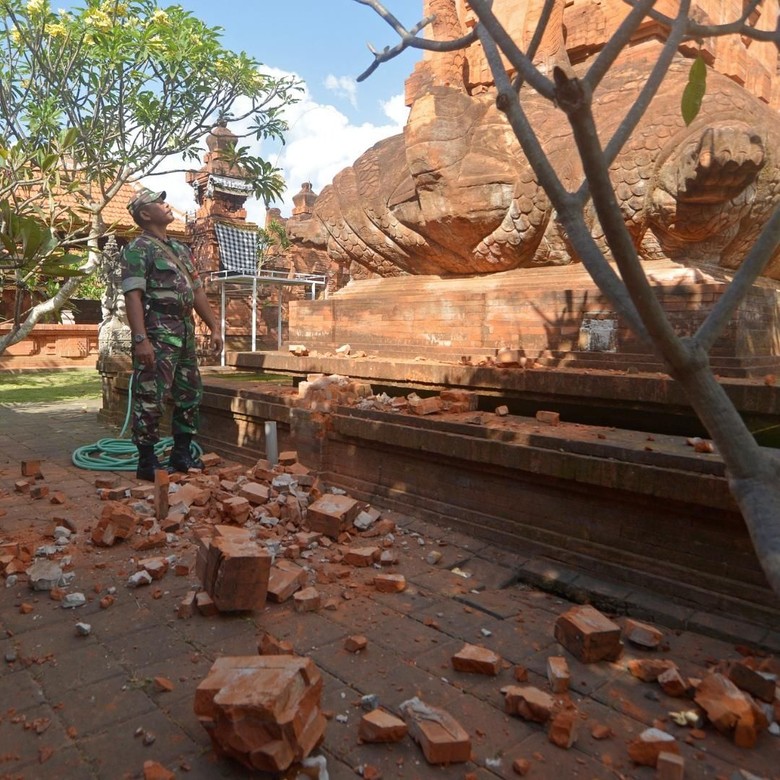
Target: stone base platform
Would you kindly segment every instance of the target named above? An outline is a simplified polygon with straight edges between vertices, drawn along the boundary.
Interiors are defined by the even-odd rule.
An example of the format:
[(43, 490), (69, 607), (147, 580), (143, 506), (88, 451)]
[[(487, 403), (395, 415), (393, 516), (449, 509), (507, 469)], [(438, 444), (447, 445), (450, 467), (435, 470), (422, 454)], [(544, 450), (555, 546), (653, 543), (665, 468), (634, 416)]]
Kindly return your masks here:
[[(229, 353), (227, 363), (236, 368), (288, 375), (296, 382), (312, 373), (341, 374), (370, 383), (376, 392), (385, 389), (392, 395), (415, 391), (423, 395), (449, 387), (476, 391), (480, 396), (480, 409), (492, 412), (498, 404), (506, 404), (512, 413), (532, 417), (541, 409), (553, 409), (569, 422), (606, 425), (641, 431), (675, 433), (687, 436), (706, 435), (680, 386), (664, 373), (542, 367), (531, 369), (468, 366), (441, 360), (426, 360), (359, 358), (320, 355), (297, 357), (287, 352)], [(720, 381), (727, 393), (761, 443), (780, 447), (780, 388), (768, 384), (762, 378), (724, 378)]]
[[(728, 491), (719, 456), (695, 453), (682, 436), (568, 422), (552, 428), (520, 414), (502, 418), (487, 412), (439, 415), (425, 418), (338, 406), (326, 415), (298, 407), (296, 390), (245, 381), (231, 382), (228, 374), (211, 374), (207, 377), (200, 442), (206, 447), (248, 464), (265, 454), (264, 422), (276, 421), (280, 449), (296, 449), (300, 462), (356, 497), (468, 533), (515, 551), (523, 551), (583, 572), (654, 591), (672, 602), (694, 608), (721, 612), (777, 630), (780, 626), (780, 601), (768, 588), (743, 522)], [(114, 385), (118, 413), (123, 411), (126, 380), (119, 378)]]
[[(416, 356), (443, 359), (471, 358), (473, 362), (502, 348), (512, 349), (529, 359), (554, 367), (609, 369), (664, 370), (660, 359), (631, 332), (580, 264), (565, 266), (525, 269), (474, 277), (411, 276), (353, 281), (326, 300), (290, 302), (289, 342), (303, 344), (311, 351), (331, 351), (341, 345), (387, 357), (412, 358)], [(764, 280), (753, 287), (711, 352), (711, 362), (721, 376), (758, 376), (780, 368), (780, 292), (776, 283)], [(686, 268), (667, 260), (644, 264), (652, 286), (678, 334), (692, 335), (727, 287), (731, 278), (720, 269), (706, 270)]]
[(651, 444), (645, 434), (565, 423), (555, 428), (539, 425), (534, 419), (514, 417), (505, 423), (483, 413), (423, 418), (338, 407), (331, 415), (314, 414), (290, 405), (294, 396), (222, 390), (211, 384), (207, 394), (208, 409), (203, 434), (209, 445), (248, 460), (263, 453), (263, 420), (276, 420), (281, 436), (280, 447), (296, 449), (302, 462), (357, 497), (441, 523), (513, 549), (534, 545), (549, 558), (693, 603), (780, 626), (780, 601), (768, 590), (740, 515), (730, 496), (718, 456), (694, 454), (681, 437), (655, 435)]

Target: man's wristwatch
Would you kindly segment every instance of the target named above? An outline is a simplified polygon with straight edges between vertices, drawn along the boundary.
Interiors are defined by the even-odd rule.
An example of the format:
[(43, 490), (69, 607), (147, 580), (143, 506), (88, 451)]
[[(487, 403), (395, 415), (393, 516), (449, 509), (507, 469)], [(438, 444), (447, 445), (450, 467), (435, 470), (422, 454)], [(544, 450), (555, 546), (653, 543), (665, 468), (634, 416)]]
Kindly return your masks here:
[(147, 335), (138, 333), (133, 335), (133, 343), (137, 345), (138, 344), (140, 344), (146, 340), (146, 336)]

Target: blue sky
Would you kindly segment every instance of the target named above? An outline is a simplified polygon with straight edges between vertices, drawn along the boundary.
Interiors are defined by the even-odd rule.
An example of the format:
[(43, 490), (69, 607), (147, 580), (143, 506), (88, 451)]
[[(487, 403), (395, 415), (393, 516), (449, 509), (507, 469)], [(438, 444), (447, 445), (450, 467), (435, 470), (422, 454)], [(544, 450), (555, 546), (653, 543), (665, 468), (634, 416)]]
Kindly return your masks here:
[[(287, 119), (290, 126), (285, 147), (260, 146), (259, 153), (283, 170), (288, 186), (283, 202), (274, 204), (282, 209), (283, 216), (290, 215), (293, 197), (303, 181), (311, 181), (318, 193), (337, 172), (353, 162), (364, 151), (383, 138), (401, 131), (408, 112), (403, 103), (404, 82), (422, 53), (410, 50), (380, 67), (368, 80), (357, 85), (356, 78), (373, 60), (366, 43), (370, 42), (378, 49), (397, 43), (396, 33), (371, 9), (352, 0), (180, 0), (176, 2), (210, 25), (223, 27), (223, 43), (227, 48), (246, 51), (271, 72), (295, 73), (305, 84), (306, 90), (301, 102), (290, 109)], [(150, 186), (167, 189), (170, 201), (182, 210), (195, 206), (181, 174), (173, 174), (150, 181)], [(385, 6), (409, 28), (421, 19), (423, 0), (386, 0)], [(249, 219), (263, 224), (264, 210), (258, 203), (248, 203)]]
[[(379, 102), (403, 92), (403, 83), (419, 56), (419, 52), (410, 50), (382, 66), (364, 82), (356, 86), (356, 107), (347, 97), (325, 87), (327, 76), (355, 79), (373, 60), (366, 46), (369, 41), (379, 49), (397, 42), (396, 34), (373, 10), (352, 0), (196, 0), (177, 0), (177, 4), (187, 9), (211, 26), (221, 26), (224, 30), (223, 44), (232, 49), (244, 50), (268, 66), (297, 73), (306, 81), (312, 96), (318, 102), (330, 100), (354, 122), (381, 122), (385, 119)], [(386, 0), (385, 6), (409, 27), (422, 17), (422, 0)]]

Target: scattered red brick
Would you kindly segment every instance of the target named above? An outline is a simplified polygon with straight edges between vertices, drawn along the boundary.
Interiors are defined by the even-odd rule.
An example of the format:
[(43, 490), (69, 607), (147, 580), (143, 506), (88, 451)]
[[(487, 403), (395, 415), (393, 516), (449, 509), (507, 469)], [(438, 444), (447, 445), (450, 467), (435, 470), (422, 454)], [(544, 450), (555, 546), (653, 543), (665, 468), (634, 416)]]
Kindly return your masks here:
[(666, 659), (632, 659), (627, 665), (629, 672), (635, 677), (645, 682), (655, 682), (662, 673), (678, 668), (674, 661)]
[(271, 567), (268, 585), (268, 600), (277, 603), (281, 603), (287, 600), (302, 587), (306, 580), (306, 573), (301, 567), (283, 559)]
[(222, 458), (218, 454), (214, 453), (204, 453), (200, 458), (206, 470), (213, 468), (222, 463)]
[(161, 531), (150, 532), (144, 535), (138, 535), (131, 544), (134, 550), (138, 552), (143, 552), (164, 547), (167, 543), (167, 536), (165, 532)]
[(188, 591), (179, 603), (177, 607), (177, 617), (181, 619), (189, 619), (193, 615), (196, 603), (197, 591)]
[(196, 715), (208, 733), (217, 754), (231, 757), (250, 769), (268, 772), (283, 772), (293, 763), (307, 757), (323, 737), (326, 721), (320, 709), (322, 677), (311, 659), (287, 655), (274, 656), (226, 657), (218, 659), (196, 690), (194, 707)]
[(287, 641), (280, 640), (269, 633), (265, 632), (259, 637), (257, 645), (259, 655), (281, 655), (294, 654), (294, 649), (292, 644)]
[(154, 558), (150, 558), (142, 559), (137, 562), (137, 569), (147, 571), (154, 581), (162, 579), (167, 572), (169, 567), (169, 563), (167, 559), (163, 557), (156, 557)]
[(777, 681), (773, 676), (765, 676), (759, 671), (751, 668), (745, 660), (728, 665), (727, 677), (740, 689), (763, 701), (771, 704), (775, 700)]
[(378, 592), (391, 593), (397, 593), (406, 590), (406, 580), (403, 574), (379, 574), (373, 579), (374, 585)]
[(367, 567), (378, 561), (381, 553), (380, 548), (373, 546), (368, 547), (354, 548), (347, 550), (344, 556), (344, 562), (348, 565), (359, 567)]
[(220, 535), (212, 538), (209, 545), (205, 570), (202, 581), (204, 588), (211, 598), (219, 611), (237, 611), (259, 609), (265, 604), (271, 568), (271, 557), (267, 550), (254, 542), (236, 540)]
[(528, 672), (527, 668), (521, 665), (516, 665), (513, 671), (514, 679), (519, 682), (528, 682)]
[(218, 615), (219, 611), (216, 605), (210, 596), (205, 591), (201, 591), (196, 594), (195, 603), (198, 612), (205, 617), (212, 617)]
[(309, 587), (297, 592), (293, 595), (294, 603), (295, 612), (307, 612), (319, 610), (321, 605), (321, 597), (319, 592), (313, 587)]
[(326, 494), (309, 506), (306, 515), (307, 522), (311, 531), (323, 534), (333, 539), (337, 539), (342, 532), (348, 529), (360, 510), (360, 504), (354, 499), (344, 495)]
[(408, 409), (414, 414), (422, 416), (441, 412), (443, 407), (441, 399), (437, 396), (433, 396), (425, 398), (419, 397), (415, 392), (407, 396)]
[(359, 726), (358, 737), (362, 742), (371, 743), (392, 743), (401, 741), (408, 732), (408, 726), (404, 721), (382, 709), (378, 708), (362, 716)]
[(513, 771), (520, 776), (524, 776), (528, 774), (531, 769), (531, 763), (528, 759), (522, 758), (518, 758), (513, 761), (512, 766)]
[(167, 517), (169, 509), (169, 496), (170, 476), (166, 470), (162, 469), (157, 469), (154, 475), (154, 510), (156, 519), (160, 521)]
[(20, 464), (20, 476), (36, 478), (41, 474), (41, 460), (22, 460)]
[(29, 492), (32, 499), (38, 500), (44, 498), (49, 495), (49, 490), (48, 486), (44, 485), (32, 485)]
[(657, 766), (656, 780), (683, 780), (685, 772), (685, 762), (682, 756), (672, 752), (663, 751), (659, 753), (656, 766)]
[(298, 459), (298, 455), (297, 451), (284, 451), (279, 454), (278, 461), (280, 465), (285, 466), (291, 466), (297, 463)]
[(673, 753), (679, 753), (679, 745), (671, 734), (656, 728), (645, 729), (636, 739), (630, 742), (628, 746), (628, 755), (635, 764), (656, 767), (660, 752)]
[(161, 692), (172, 692), (175, 687), (171, 680), (165, 677), (160, 676), (156, 676), (153, 681), (156, 689)]
[(673, 697), (682, 697), (687, 693), (690, 687), (690, 683), (682, 676), (677, 668), (671, 668), (661, 673), (657, 678), (657, 681), (666, 695)]
[(29, 493), (31, 486), (31, 480), (27, 479), (22, 479), (14, 482), (14, 488), (16, 492), (21, 493)]
[(547, 675), (551, 690), (556, 694), (561, 694), (568, 691), (570, 682), (570, 673), (568, 665), (565, 658), (560, 656), (552, 656), (547, 658)]
[(566, 749), (571, 748), (578, 738), (579, 714), (576, 709), (571, 708), (569, 709), (564, 709), (555, 714), (550, 723), (548, 734), (549, 741), (559, 747)]
[(554, 634), (557, 641), (576, 658), (584, 663), (593, 663), (604, 660), (614, 661), (622, 654), (621, 628), (589, 604), (574, 607), (559, 617), (555, 624)]
[(175, 773), (167, 769), (161, 763), (151, 760), (144, 761), (143, 770), (143, 776), (144, 780), (175, 780)]
[(516, 686), (512, 685), (500, 689), (505, 697), (505, 710), (508, 714), (517, 715), (526, 720), (542, 723), (546, 723), (553, 715), (557, 707), (554, 698), (547, 693), (533, 686)]
[(366, 648), (368, 644), (368, 641), (366, 637), (361, 635), (352, 635), (347, 637), (344, 643), (344, 648), (347, 652), (354, 653), (360, 652)]
[(416, 698), (400, 704), (400, 709), (409, 727), (409, 733), (420, 746), (427, 761), (432, 764), (450, 764), (467, 762), (471, 756), (471, 740), (469, 735), (457, 721), (445, 710), (427, 704)]
[(455, 389), (445, 389), (440, 392), (439, 397), (441, 403), (442, 411), (453, 413), (465, 413), (477, 410), (479, 398), (477, 392)]
[(659, 647), (664, 637), (663, 633), (655, 627), (645, 623), (631, 619), (626, 619), (625, 624), (625, 638), (634, 645), (647, 649), (655, 649)]
[(452, 666), (456, 670), (462, 672), (473, 673), (496, 676), (501, 668), (501, 658), (493, 651), (477, 645), (467, 644), (451, 657)]
[(239, 496), (245, 499), (252, 505), (257, 506), (267, 503), (271, 494), (271, 490), (269, 486), (256, 482), (246, 482), (241, 488)]
[(553, 426), (558, 426), (560, 423), (560, 414), (556, 412), (539, 410), (536, 414), (536, 421)]
[(694, 700), (706, 713), (708, 718), (720, 732), (733, 735), (734, 742), (738, 747), (749, 748), (755, 746), (759, 732), (769, 727), (766, 714), (750, 695), (740, 690), (730, 680), (717, 672), (704, 678), (696, 689)]
[(92, 532), (92, 540), (95, 545), (108, 547), (113, 545), (116, 541), (130, 538), (135, 533), (138, 522), (138, 516), (127, 506), (118, 502), (111, 501), (103, 508), (100, 519)]
[(226, 516), (232, 522), (242, 525), (247, 522), (251, 509), (251, 504), (247, 499), (241, 496), (232, 496), (221, 503)]

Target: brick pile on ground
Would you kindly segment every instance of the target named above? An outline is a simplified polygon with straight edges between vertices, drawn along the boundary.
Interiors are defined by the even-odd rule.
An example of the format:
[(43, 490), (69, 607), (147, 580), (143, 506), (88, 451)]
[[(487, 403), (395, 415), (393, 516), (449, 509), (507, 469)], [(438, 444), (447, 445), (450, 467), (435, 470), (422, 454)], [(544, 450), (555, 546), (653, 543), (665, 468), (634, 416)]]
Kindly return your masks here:
[(373, 410), (402, 412), (418, 416), (447, 413), (454, 414), (476, 411), (479, 397), (476, 392), (456, 389), (446, 389), (437, 394), (422, 397), (414, 392), (404, 396), (391, 397), (385, 393), (375, 394), (370, 384), (339, 375), (308, 374), (306, 380), (299, 383), (294, 403), (298, 406), (316, 412), (329, 413), (337, 406), (350, 406), (365, 410)]
[[(76, 559), (110, 548), (127, 551), (127, 588), (151, 588), (152, 598), (162, 598), (167, 576), (195, 577), (198, 583), (174, 609), (180, 619), (217, 618), (220, 614), (292, 604), (298, 613), (345, 608), (357, 594), (403, 593), (407, 582), (394, 569), (423, 538), (408, 534), (376, 508), (324, 483), (300, 463), (295, 452), (282, 452), (278, 466), (261, 459), (250, 467), (225, 463), (215, 454), (204, 455), (205, 471), (173, 476), (153, 486), (128, 487), (115, 477), (96, 477), (96, 490), (103, 501), (99, 515), (79, 535), (67, 513), (59, 514), (44, 539), (0, 539), (0, 572), (76, 609), (83, 600), (98, 598), (105, 609), (124, 596), (121, 590), (97, 588), (86, 596), (78, 591)], [(572, 683), (585, 666), (612, 670), (680, 701), (679, 709), (659, 713), (655, 725), (612, 749), (640, 766), (654, 766), (667, 777), (682, 777), (686, 767), (678, 749), (681, 740), (693, 745), (704, 734), (748, 750), (780, 733), (780, 664), (772, 657), (747, 656), (736, 662), (713, 659), (708, 674), (696, 679), (685, 675), (673, 658), (664, 656), (664, 634), (655, 626), (627, 619), (623, 627), (588, 604), (566, 609), (548, 627), (560, 647), (546, 658), (546, 684), (530, 685), (526, 669), (506, 663), (492, 646), (489, 631), (480, 644), (467, 644), (452, 652), (451, 671), (458, 675), (486, 680), (503, 694), (507, 717), (520, 719), (562, 751), (574, 747), (585, 732), (597, 740), (615, 741), (610, 727), (588, 719)], [(276, 771), (308, 756), (323, 736), (326, 713), (319, 710), (320, 680), (312, 662), (294, 655), (294, 646), (265, 633), (258, 639), (258, 657), (219, 660), (196, 696), (196, 711), (210, 735), (216, 751), (256, 769)], [(395, 708), (370, 695), (360, 706), (367, 711), (355, 727), (354, 740), (388, 751), (394, 743), (415, 740), (428, 763), (454, 763), (472, 759), (472, 742), (481, 725), (459, 721), (438, 701), (410, 699)], [(363, 636), (353, 635), (344, 644), (344, 653), (371, 654), (371, 643)], [(538, 757), (511, 756), (516, 774), (532, 771)], [(248, 668), (256, 676), (250, 691), (232, 683)], [(647, 657), (623, 661), (624, 646), (639, 648)], [(423, 558), (433, 570), (442, 559), (433, 549)], [(262, 744), (255, 742), (258, 722), (270, 739)], [(686, 737), (671, 731), (673, 725), (686, 729)], [(303, 687), (291, 681), (308, 679)]]
[(268, 772), (281, 772), (307, 757), (323, 738), (326, 722), (320, 708), (322, 677), (312, 660), (289, 655), (226, 657), (218, 659), (196, 690), (194, 706), (196, 716), (209, 734), (216, 753), (235, 759), (250, 769)]

